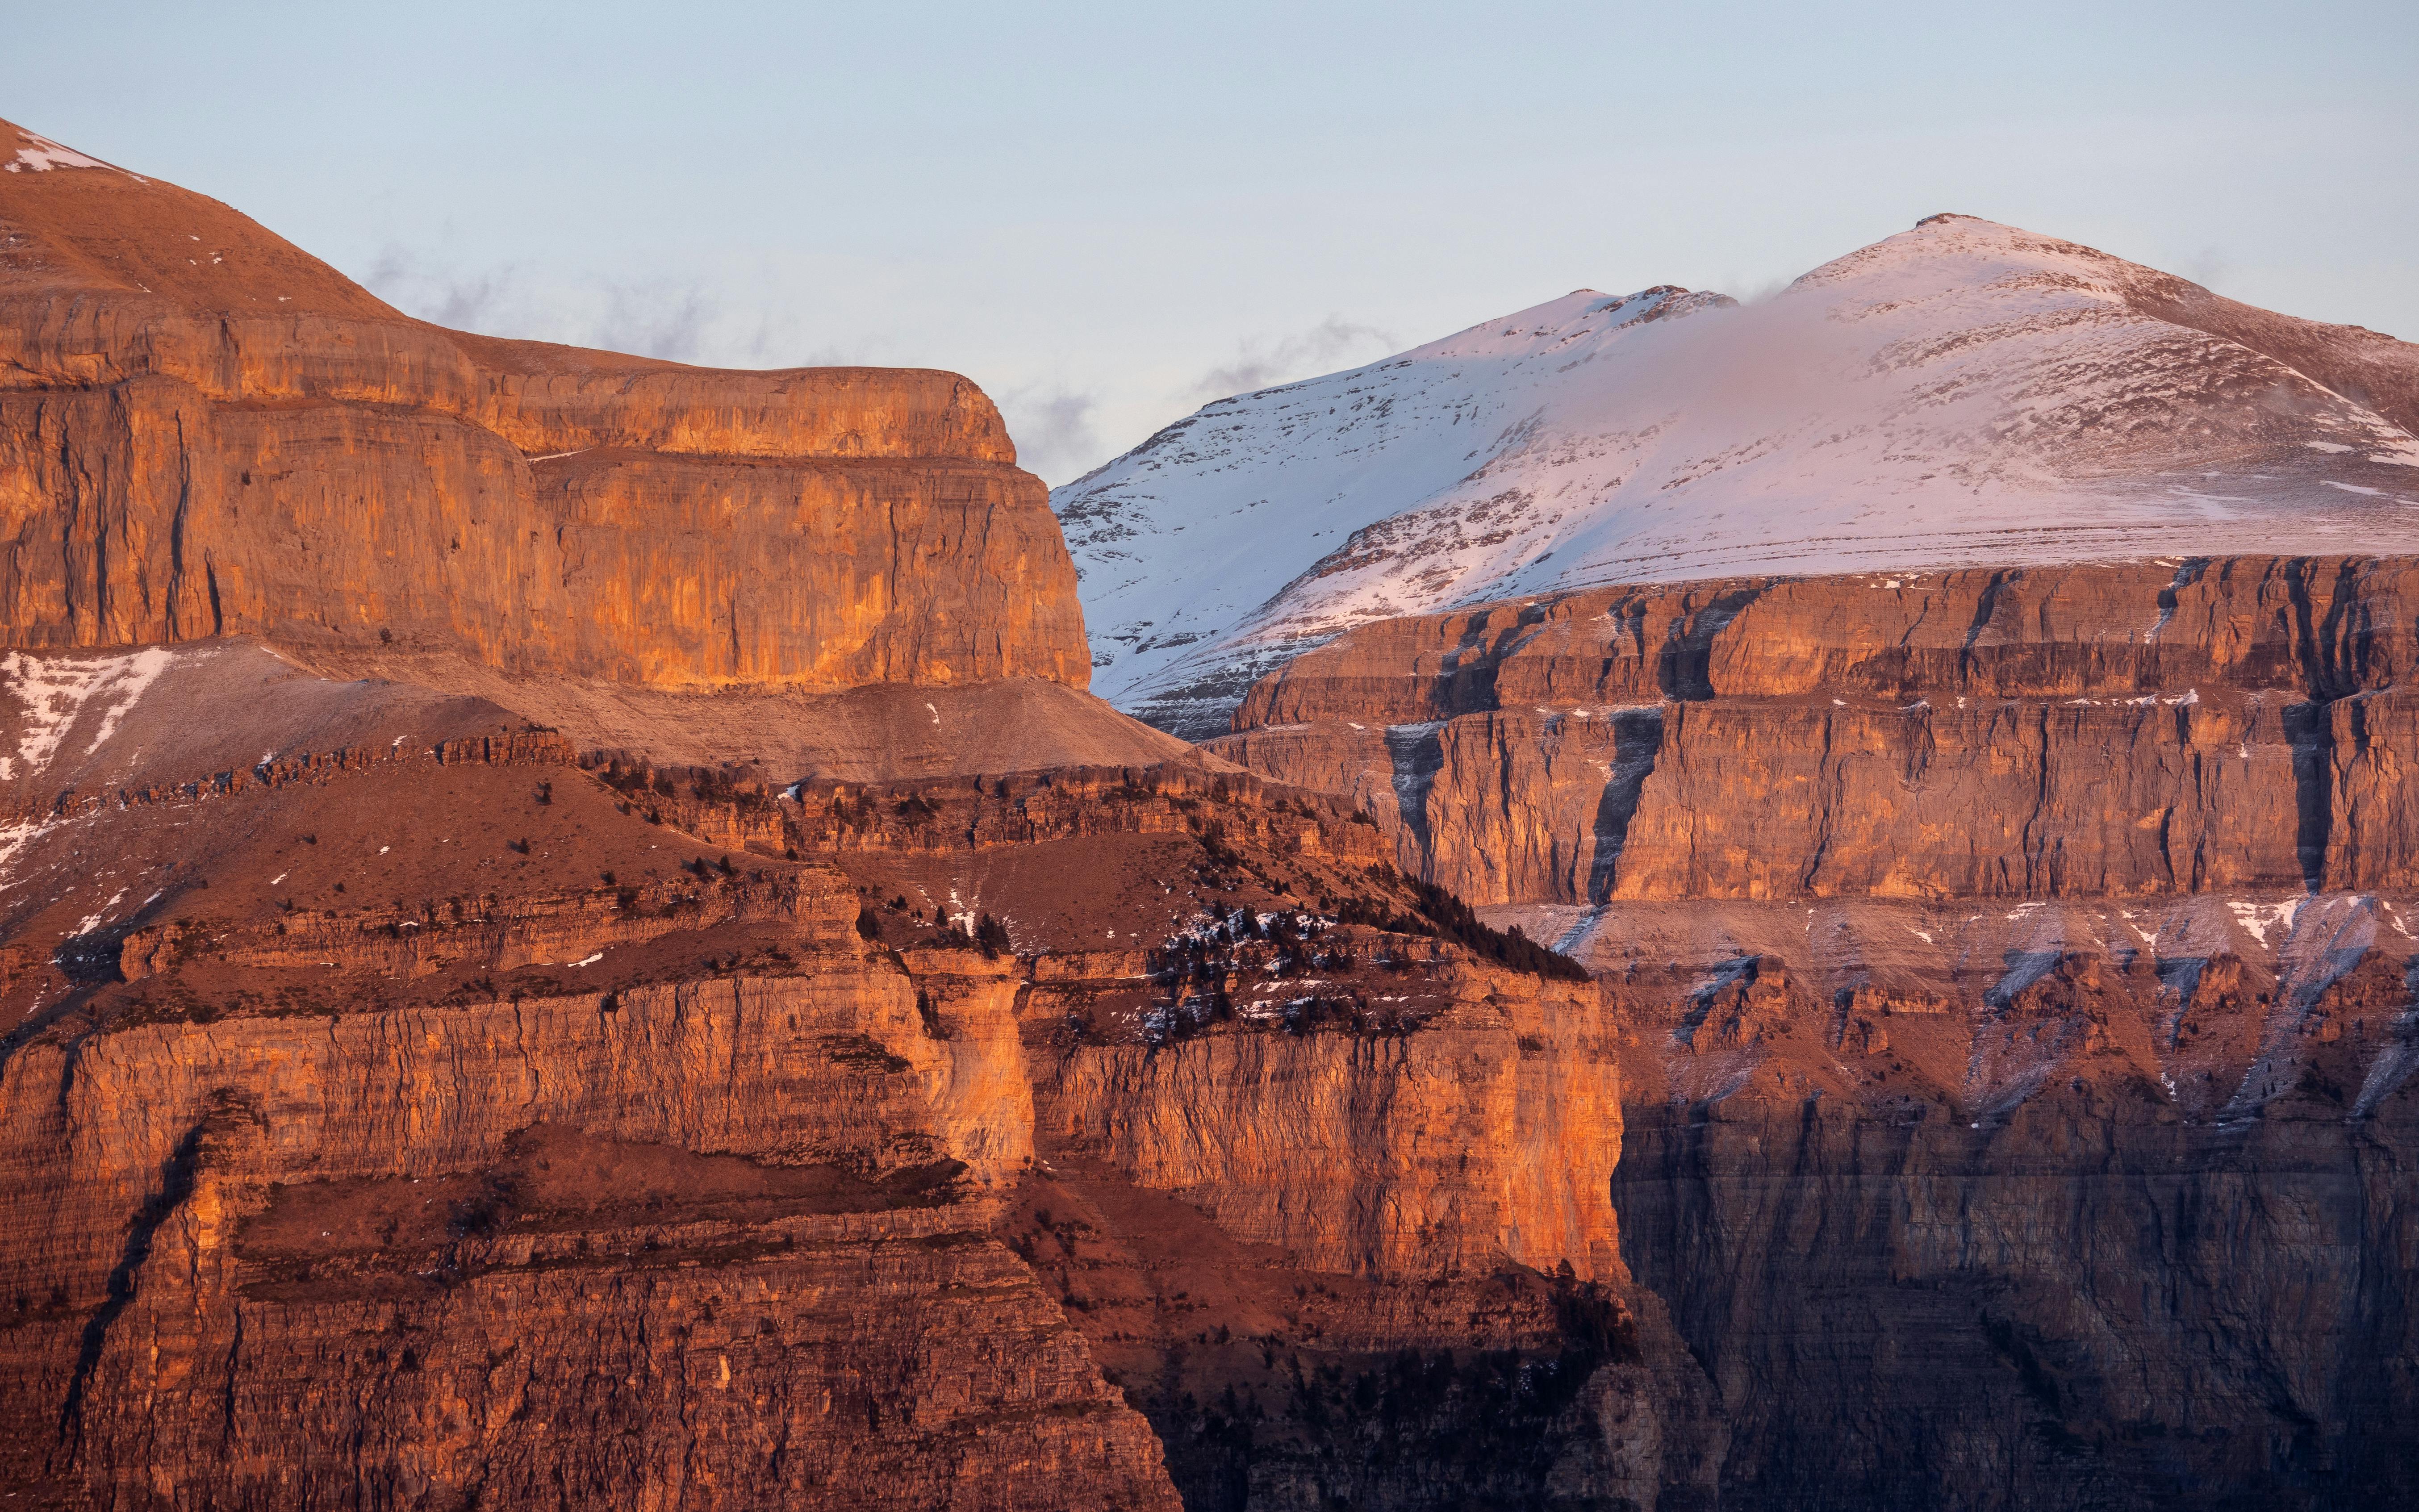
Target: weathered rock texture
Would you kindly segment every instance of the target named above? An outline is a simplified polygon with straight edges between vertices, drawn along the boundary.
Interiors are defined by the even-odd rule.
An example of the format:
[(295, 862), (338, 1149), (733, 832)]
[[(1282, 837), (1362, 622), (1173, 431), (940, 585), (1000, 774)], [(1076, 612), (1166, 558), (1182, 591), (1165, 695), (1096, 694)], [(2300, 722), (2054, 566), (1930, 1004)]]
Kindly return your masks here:
[(2401, 560), (2297, 558), (1714, 583), (1669, 590), (1614, 590), (1382, 624), (1306, 654), (1254, 688), (1212, 750), (1265, 775), (1352, 796), (1393, 833), (1405, 867), (1485, 903), (1780, 897), (2042, 898), (2287, 887), (2395, 887), (2419, 884), (2419, 791), (2411, 787), (2419, 733), (2405, 681), (2419, 655), (2419, 569)]
[(322, 683), (252, 647), (16, 656), (18, 806), (0, 839), (9, 1034), (0, 1045), (0, 1477), (55, 1505), (1151, 1507), (1328, 1504), (1703, 1505), (1719, 1456), (1711, 1391), (1652, 1300), (1633, 1297), (1607, 1194), (1621, 1141), (1614, 1046), (1595, 987), (1508, 971), (1428, 935), (1378, 832), (1330, 801), (1191, 764), (924, 783), (767, 785), (742, 772), (593, 765), (560, 733), (498, 723), (495, 705), (391, 685)]
[(861, 369), (720, 372), (614, 354), (465, 335), (409, 319), (223, 205), (103, 164), (0, 174), (0, 636), (18, 647), (100, 647), (247, 632), (316, 654), (452, 654), (515, 673), (566, 675), (673, 689), (763, 685), (825, 694), (873, 683), (962, 684), (1021, 675), (1084, 687), (1090, 674), (1072, 569), (1040, 482), (1020, 470), (995, 409), (972, 384), (948, 373)]
[(2419, 875), (2413, 875), (2413, 567), (2403, 560), (2297, 558), (1718, 583), (1595, 593), (1372, 625), (1303, 656), (1256, 686), (1214, 749), (1257, 772), (1336, 793), (1384, 827), (1403, 863), (1546, 931), (1595, 969), (1610, 998), (1625, 1102), (1624, 1149), (1611, 1186), (1626, 1260), (1713, 1376), (1728, 1434), (1722, 1501), (1738, 1507), (2368, 1506), (2413, 1501), (2413, 1134), (2419, 1127)]
[(1925, 909), (1892, 903), (1613, 904), (1595, 937), (1626, 1039), (1625, 1149), (1612, 1188), (1627, 1257), (1712, 1372), (1728, 1417), (1725, 1504), (1749, 1507), (2352, 1506), (2406, 1504), (2412, 1497), (2413, 1138), (2419, 1127), (2411, 899), (2342, 894), (2254, 905), (2215, 899)]
[[(8, 1419), (8, 1479), (69, 1505), (470, 1504), (1174, 1507), (1156, 1445), (1023, 1263), (989, 1235), (1002, 1191), (1028, 1163), (1033, 1123), (1007, 972), (969, 955), (868, 949), (850, 885), (827, 865), (716, 866), (704, 847), (619, 810), (552, 737), (501, 737), (394, 754), (61, 814), (26, 827), (20, 874), (51, 890), (71, 845), (162, 876), (160, 891), (10, 988), (22, 1013), (0, 1074), (11, 1197), (0, 1218), (0, 1409)], [(17, 925), (23, 939), (76, 906), (72, 882)]]
[(0, 1478), (30, 1505), (758, 1508), (1703, 1507), (1724, 1434), (1709, 1381), (1625, 1267), (1608, 1193), (1621, 1143), (1616, 1034), (1584, 976), (1396, 873), (1385, 836), (1341, 803), (1243, 774), (1086, 701), (1089, 661), (1063, 542), (986, 399), (950, 375), (852, 370), (740, 375), (449, 332), (408, 319), (221, 206), (19, 134), (0, 213)]

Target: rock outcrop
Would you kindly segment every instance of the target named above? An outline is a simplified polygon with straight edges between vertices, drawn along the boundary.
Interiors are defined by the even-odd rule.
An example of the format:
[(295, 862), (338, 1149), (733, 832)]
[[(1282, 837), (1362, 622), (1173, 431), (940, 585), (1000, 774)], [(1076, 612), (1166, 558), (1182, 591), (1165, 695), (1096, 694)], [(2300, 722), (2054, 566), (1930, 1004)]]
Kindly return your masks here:
[[(1445, 942), (1372, 828), (1332, 801), (1196, 764), (855, 785), (605, 763), (480, 701), (382, 683), (327, 684), (253, 648), (218, 644), (115, 656), (17, 654), (17, 816), (6, 834), (8, 1033), (0, 1060), (0, 1159), (14, 1196), (0, 1216), (0, 1475), (61, 1505), (511, 1504), (1172, 1509), (1303, 1501), (1703, 1505), (1720, 1454), (1711, 1387), (1623, 1265), (1608, 1192), (1621, 1144), (1615, 1045), (1591, 983), (1540, 980)], [(1395, 1428), (1380, 1448), (1357, 1428), (1364, 1397)]]
[(1746, 579), (1668, 589), (1616, 589), (1384, 623), (1307, 653), (1255, 687), (1211, 750), (1264, 775), (1350, 796), (1391, 832), (1406, 867), (1482, 903), (1599, 903), (1612, 899), (2143, 896), (2227, 889), (2411, 887), (2419, 797), (2405, 755), (2419, 740), (2405, 682), (2419, 651), (2411, 627), (2419, 583), (2405, 559), (2267, 558), (1802, 579)]
[[(957, 685), (1026, 676), (1083, 688), (1090, 674), (1072, 569), (1040, 483), (1021, 470), (994, 407), (969, 381), (947, 373), (859, 369), (720, 372), (614, 354), (464, 335), (404, 317), (336, 272), (217, 202), (68, 153), (0, 177), (0, 637), (16, 647), (95, 647), (249, 633), (341, 666), (348, 656), (452, 656), (509, 672), (685, 690), (755, 686), (826, 694), (876, 683)], [(8, 142), (39, 140), (0, 122)]]
[(1384, 827), (1401, 863), (1527, 922), (1587, 963), (1609, 993), (1623, 1089), (1624, 1149), (1611, 1184), (1625, 1259), (1710, 1372), (1724, 1412), (1723, 1504), (1741, 1507), (2354, 1506), (2410, 1501), (2411, 1145), (2419, 1122), (2419, 876), (2411, 872), (2411, 564), (2400, 559), (2268, 558), (1718, 583), (1584, 594), (1370, 625), (1301, 656), (1256, 686), (1214, 749), (1266, 777), (1323, 788)]

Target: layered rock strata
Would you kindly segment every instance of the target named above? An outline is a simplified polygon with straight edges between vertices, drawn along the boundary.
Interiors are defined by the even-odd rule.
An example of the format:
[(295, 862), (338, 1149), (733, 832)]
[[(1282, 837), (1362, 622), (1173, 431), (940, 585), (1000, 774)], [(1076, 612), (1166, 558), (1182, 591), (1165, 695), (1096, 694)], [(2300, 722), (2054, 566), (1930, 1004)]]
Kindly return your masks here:
[[(1338, 921), (1332, 914), (1415, 915), (1377, 833), (1330, 802), (1193, 765), (750, 794), (732, 774), (583, 766), (562, 735), (497, 724), (492, 704), (302, 677), (256, 650), (178, 649), (134, 688), (116, 657), (21, 658), (21, 675), (83, 690), (29, 702), (15, 734), (31, 787), (74, 786), (12, 831), (11, 1020), (0, 1077), (12, 1199), (0, 1227), (0, 1389), (11, 1481), (64, 1505), (507, 1504), (971, 1507), (1235, 1505), (1343, 1497), (1392, 1504), (1702, 1503), (1718, 1459), (1709, 1393), (1656, 1308), (1635, 1309), (1605, 1194), (1620, 1141), (1612, 1050), (1592, 987), (1538, 982), (1428, 938)], [(208, 711), (239, 700), (294, 746), (267, 763), (177, 781), (177, 746), (221, 760)], [(1243, 1271), (1169, 1283), (1179, 1232), (1249, 1257)], [(723, 844), (715, 825), (769, 812), (783, 855)], [(1052, 1203), (1054, 1230), (1103, 1257), (1079, 1273), (1034, 1236)], [(1364, 1394), (1399, 1428), (1375, 1455), (1351, 1424)], [(1676, 1368), (1697, 1396), (1677, 1416), (1652, 1383)], [(977, 908), (997, 912), (1010, 950), (968, 937)], [(1135, 949), (1086, 948), (1107, 922)]]
[(1722, 1501), (1741, 1507), (2357, 1506), (2411, 1500), (2410, 1171), (2419, 1057), (2419, 879), (2411, 875), (2411, 564), (2395, 559), (2262, 558), (1610, 590), (1364, 627), (1261, 681), (1213, 748), (1266, 776), (1323, 787), (1384, 826), (1403, 864), (1493, 903), (1586, 961), (1608, 993), (1624, 1082), (1624, 1149), (1611, 1186), (1626, 1260), (1713, 1376), (1728, 1433)]
[(1255, 687), (1211, 750), (1262, 774), (1348, 795), (1389, 829), (1405, 865), (1478, 902), (1595, 903), (1613, 899), (2138, 896), (2227, 889), (2397, 887), (2413, 885), (2414, 797), (2404, 754), (2417, 743), (2404, 679), (2415, 657), (2412, 565), (2399, 559), (2266, 558), (1712, 583), (1672, 589), (1607, 590), (1379, 625), (1306, 654)]
[(1718, 1385), (1730, 1435), (1723, 1504), (1744, 1507), (2366, 1506), (2411, 1500), (2411, 1165), (2419, 1115), (2413, 899), (2369, 894), (2247, 903), (2219, 899), (1929, 909), (1870, 903), (1611, 904), (1594, 956), (1624, 1026), (1625, 1140), (1612, 1188), (1627, 1263), (1659, 1295)]
[(246, 633), (321, 656), (455, 656), (517, 674), (563, 675), (668, 689), (758, 685), (826, 694), (873, 683), (958, 684), (1031, 676), (1082, 688), (1089, 671), (1071, 566), (1038, 481), (1021, 471), (994, 405), (954, 374), (864, 369), (717, 372), (616, 354), (462, 335), (405, 317), (327, 267), (215, 201), (85, 160), (0, 176), (0, 530), (11, 546), (0, 580), (0, 636), (18, 647), (99, 647)]

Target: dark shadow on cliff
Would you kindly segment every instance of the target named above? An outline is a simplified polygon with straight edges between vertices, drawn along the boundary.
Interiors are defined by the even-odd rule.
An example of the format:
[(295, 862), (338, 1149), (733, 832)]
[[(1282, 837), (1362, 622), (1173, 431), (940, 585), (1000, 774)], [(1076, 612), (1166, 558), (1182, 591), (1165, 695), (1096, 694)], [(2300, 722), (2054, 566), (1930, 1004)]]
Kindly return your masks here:
[(1619, 857), (1626, 843), (1627, 830), (1639, 806), (1644, 782), (1653, 771), (1662, 736), (1663, 716), (1659, 709), (1623, 710), (1611, 716), (1616, 730), (1615, 759), (1596, 809), (1593, 825), (1595, 847), (1586, 895), (1591, 905), (1607, 903), (1616, 883)]
[(61, 1443), (71, 1448), (81, 1426), (85, 1399), (113, 1324), (135, 1297), (137, 1274), (149, 1256), (158, 1228), (192, 1196), (200, 1165), (202, 1147), (213, 1128), (240, 1114), (234, 1097), (223, 1091), (216, 1097), (209, 1111), (189, 1128), (162, 1166), (162, 1185), (129, 1222), (125, 1245), (105, 1284), (105, 1300), (83, 1330), (79, 1355), (60, 1415), (59, 1433)]

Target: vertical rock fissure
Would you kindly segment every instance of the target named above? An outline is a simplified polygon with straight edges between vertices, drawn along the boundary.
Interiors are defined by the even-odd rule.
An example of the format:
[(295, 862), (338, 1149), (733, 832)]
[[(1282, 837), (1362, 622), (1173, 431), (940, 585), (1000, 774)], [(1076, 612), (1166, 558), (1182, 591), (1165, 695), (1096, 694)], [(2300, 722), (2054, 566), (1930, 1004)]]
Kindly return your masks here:
[(2283, 720), (2290, 749), (2297, 820), (2296, 855), (2305, 890), (2314, 894), (2323, 889), (2333, 818), (2333, 732), (2328, 704), (2312, 702), (2290, 705), (2283, 711)]
[(71, 1439), (80, 1425), (84, 1402), (112, 1325), (134, 1299), (136, 1275), (146, 1259), (159, 1228), (192, 1196), (198, 1169), (201, 1145), (211, 1121), (220, 1110), (214, 1108), (189, 1127), (162, 1165), (161, 1188), (138, 1210), (129, 1225), (126, 1242), (104, 1287), (104, 1301), (83, 1330), (78, 1359), (69, 1384), (59, 1424), (59, 1441), (72, 1451)]
[(1594, 849), (1585, 893), (1587, 903), (1595, 906), (1610, 901), (1617, 882), (1619, 860), (1641, 797), (1644, 783), (1653, 773), (1663, 736), (1664, 712), (1658, 708), (1622, 711), (1610, 717), (1616, 731), (1614, 764), (1599, 797), (1593, 826)]
[(1813, 827), (1814, 840), (1798, 881), (1801, 893), (1812, 893), (1832, 840), (1836, 808), (1840, 800), (1840, 779), (1833, 763), (1836, 711), (1827, 711), (1822, 717), (1822, 742), (1815, 767)]
[(186, 586), (185, 562), (193, 486), (191, 453), (184, 433), (184, 417), (180, 409), (174, 416), (178, 461), (177, 496), (170, 525), (170, 570), (164, 607), (166, 639), (172, 641), (186, 639), (183, 608)]
[(1432, 869), (1432, 835), (1426, 806), (1429, 793), (1443, 763), (1440, 733), (1445, 721), (1389, 726), (1385, 735), (1397, 807), (1407, 831), (1412, 836), (1422, 856), (1424, 872)]
[(2164, 632), (2179, 607), (2180, 592), (2197, 582), (2209, 565), (2211, 559), (2203, 557), (2186, 558), (2179, 566), (2169, 584), (2159, 592), (2157, 598), (2159, 615), (2150, 631), (2150, 637), (2155, 638)]
[(1988, 628), (1994, 617), (1998, 597), (2014, 574), (2005, 571), (1994, 571), (1979, 594), (1975, 611), (1963, 640), (1959, 664), (1959, 680), (1964, 692), (1973, 693), (1974, 647), (1980, 635)]

